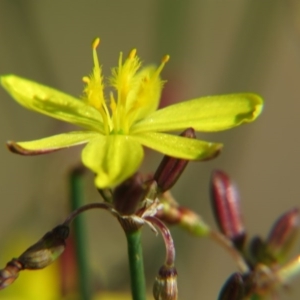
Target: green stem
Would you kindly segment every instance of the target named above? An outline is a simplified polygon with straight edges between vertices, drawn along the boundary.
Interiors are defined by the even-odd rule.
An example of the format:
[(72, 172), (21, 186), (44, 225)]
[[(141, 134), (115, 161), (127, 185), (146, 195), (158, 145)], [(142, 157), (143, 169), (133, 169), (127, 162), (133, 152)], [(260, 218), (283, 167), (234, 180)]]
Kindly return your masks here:
[[(84, 300), (88, 300), (92, 299), (92, 294), (90, 282), (90, 276), (87, 256), (88, 258), (86, 245), (87, 245), (86, 239), (85, 216), (79, 215), (74, 221), (74, 225), (75, 247), (78, 272), (79, 287), (80, 299)], [(84, 197), (83, 193), (84, 187), (82, 169), (77, 168), (73, 170), (70, 177), (70, 195), (71, 209), (72, 211), (84, 205)]]
[(141, 242), (141, 229), (135, 231), (125, 232), (126, 233), (128, 249), (128, 254), (130, 270), (131, 284), (132, 300), (146, 300), (146, 292), (145, 279), (143, 261), (143, 256)]

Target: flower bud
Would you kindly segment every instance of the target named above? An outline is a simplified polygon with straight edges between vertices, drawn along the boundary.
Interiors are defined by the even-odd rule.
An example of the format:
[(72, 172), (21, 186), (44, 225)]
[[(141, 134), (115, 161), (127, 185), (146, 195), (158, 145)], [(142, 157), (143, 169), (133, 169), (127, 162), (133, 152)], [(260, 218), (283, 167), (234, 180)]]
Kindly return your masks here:
[[(170, 189), (177, 181), (181, 175), (187, 165), (188, 161), (189, 160), (175, 158), (165, 155), (163, 158), (154, 175), (154, 179), (157, 183), (160, 191), (162, 193)], [(189, 138), (196, 138), (195, 132), (193, 128), (188, 128), (179, 136), (181, 136)]]
[(211, 180), (210, 195), (211, 193), (211, 202), (214, 213), (215, 218), (222, 233), (230, 239), (235, 245), (238, 249), (242, 249), (245, 241), (246, 235), (241, 213), (240, 206), (240, 202), (238, 192), (236, 186), (232, 182), (227, 174), (219, 170), (213, 172)]
[(19, 261), (17, 259), (13, 259), (8, 263), (4, 269), (0, 270), (0, 290), (5, 288), (10, 285), (17, 279), (19, 272), (20, 271), (24, 268), (23, 267)]
[(159, 271), (159, 275), (155, 278), (155, 280), (153, 288), (153, 295), (155, 300), (177, 300), (178, 298), (177, 277), (177, 272), (175, 267), (166, 266), (162, 266)]
[(115, 208), (120, 214), (125, 215), (130, 215), (135, 212), (138, 205), (143, 198), (146, 191), (146, 188), (143, 183), (142, 175), (136, 172), (134, 175), (122, 183), (114, 189), (113, 194), (113, 199)]
[(162, 208), (157, 212), (156, 217), (157, 217), (161, 220), (169, 225), (176, 225), (180, 222), (182, 215), (179, 208), (181, 207), (179, 205), (172, 196), (170, 192), (171, 191), (166, 191), (166, 192), (161, 195), (160, 194), (159, 200), (162, 205)]
[(200, 216), (193, 211), (185, 207), (179, 205), (172, 197), (169, 191), (168, 191), (161, 195), (160, 200), (162, 207), (157, 213), (156, 216), (161, 220), (169, 225), (178, 225), (193, 234), (199, 236), (204, 236), (209, 233), (209, 229), (208, 225), (204, 223)]
[(267, 251), (266, 250), (266, 244), (264, 240), (258, 236), (254, 236), (251, 240), (249, 244), (249, 252), (251, 260), (252, 265), (257, 265), (255, 264), (262, 263), (268, 265), (275, 262), (275, 260), (273, 256)]
[(183, 207), (180, 207), (179, 210), (181, 213), (181, 217), (179, 225), (186, 230), (193, 234), (197, 236), (206, 236), (210, 231), (210, 227), (204, 222), (200, 216), (191, 210), (187, 208)]
[(269, 234), (266, 242), (268, 251), (273, 256), (278, 259), (283, 258), (291, 247), (296, 237), (299, 230), (299, 208), (295, 208), (285, 213), (276, 221), (271, 230)]
[(59, 225), (52, 230), (47, 233), (36, 243), (27, 249), (18, 259), (22, 265), (24, 269), (41, 269), (49, 265), (60, 256), (60, 254), (64, 251), (65, 247), (65, 241), (69, 234), (69, 227), (65, 225)]
[(233, 273), (227, 280), (221, 290), (219, 296), (218, 300), (240, 300), (244, 299), (244, 284), (242, 275), (239, 273)]

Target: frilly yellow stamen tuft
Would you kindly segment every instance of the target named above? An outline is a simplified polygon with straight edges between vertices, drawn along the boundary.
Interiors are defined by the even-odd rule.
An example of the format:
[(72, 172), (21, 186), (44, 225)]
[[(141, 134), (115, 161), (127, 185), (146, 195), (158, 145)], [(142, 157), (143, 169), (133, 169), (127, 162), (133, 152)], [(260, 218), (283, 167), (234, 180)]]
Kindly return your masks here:
[(92, 43), (92, 49), (93, 61), (94, 65), (92, 73), (90, 76), (84, 76), (82, 79), (86, 85), (84, 89), (84, 100), (90, 105), (97, 109), (101, 113), (105, 132), (108, 134), (110, 130), (110, 117), (109, 112), (106, 105), (104, 95), (104, 91), (103, 93), (104, 87), (102, 77), (102, 72), (97, 53), (97, 48), (100, 43), (100, 38), (96, 38)]

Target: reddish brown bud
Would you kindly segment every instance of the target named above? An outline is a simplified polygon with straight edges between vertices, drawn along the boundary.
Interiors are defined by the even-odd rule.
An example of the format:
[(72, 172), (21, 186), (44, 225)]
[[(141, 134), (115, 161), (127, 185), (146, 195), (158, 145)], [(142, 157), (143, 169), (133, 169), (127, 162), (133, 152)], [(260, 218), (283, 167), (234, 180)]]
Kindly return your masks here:
[[(170, 189), (177, 181), (181, 175), (187, 165), (188, 161), (189, 160), (175, 158), (165, 155), (167, 156), (164, 156), (161, 162), (154, 175), (154, 181), (155, 179), (159, 188), (160, 192), (164, 192)], [(181, 135), (181, 136), (191, 138), (196, 138), (195, 132), (194, 129), (190, 128), (184, 131)]]
[(13, 259), (8, 263), (4, 269), (0, 270), (0, 290), (5, 288), (10, 285), (17, 279), (19, 272), (20, 271), (24, 268), (23, 267), (19, 261), (17, 259)]
[(178, 298), (177, 277), (177, 272), (175, 268), (176, 267), (173, 267), (164, 266), (159, 269), (159, 274), (155, 279), (155, 280), (153, 288), (153, 295), (155, 300), (177, 300)]
[(245, 294), (244, 293), (244, 284), (242, 275), (238, 273), (233, 273), (228, 279), (222, 288), (220, 292), (218, 300), (240, 300), (244, 299)]
[(245, 240), (246, 236), (240, 208), (240, 202), (238, 192), (236, 186), (232, 182), (227, 174), (219, 170), (213, 172), (211, 180), (211, 186), (210, 190), (211, 194), (211, 199), (212, 207), (214, 212), (215, 218), (222, 233), (228, 237), (235, 245), (239, 250), (243, 247)]
[(59, 225), (49, 232), (44, 235), (38, 242), (27, 249), (17, 260), (23, 265), (23, 269), (41, 269), (51, 264), (54, 260), (58, 258), (65, 248), (65, 240), (69, 234), (69, 227), (65, 225)]
[(141, 174), (137, 173), (122, 183), (114, 189), (113, 194), (113, 198), (115, 209), (120, 213), (124, 215), (128, 215), (132, 214), (136, 211), (137, 207), (142, 199), (146, 192), (146, 187), (143, 183), (143, 179)]
[(296, 237), (299, 230), (299, 208), (294, 208), (289, 211), (283, 214), (275, 223), (272, 228), (266, 241), (268, 252), (278, 259), (282, 258), (282, 256), (285, 256), (291, 247)]

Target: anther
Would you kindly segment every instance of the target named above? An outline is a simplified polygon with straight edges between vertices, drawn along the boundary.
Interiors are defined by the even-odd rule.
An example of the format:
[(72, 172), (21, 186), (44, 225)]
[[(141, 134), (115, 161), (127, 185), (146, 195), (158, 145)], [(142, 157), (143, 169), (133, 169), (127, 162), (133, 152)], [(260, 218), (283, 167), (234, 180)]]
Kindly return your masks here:
[(155, 73), (155, 74), (154, 78), (159, 75), (167, 62), (169, 61), (170, 57), (169, 55), (166, 55), (162, 57), (161, 62), (161, 63), (157, 69)]
[(98, 38), (94, 38), (96, 39), (92, 42), (92, 49), (95, 50), (98, 46), (100, 43), (100, 38), (96, 37)]
[(128, 56), (129, 59), (133, 59), (136, 55), (137, 49), (136, 50), (135, 48), (131, 50)]
[(164, 55), (161, 61), (161, 63), (165, 64), (166, 63), (170, 60), (170, 56), (169, 55), (165, 55), (165, 57)]
[(87, 76), (84, 76), (82, 79), (83, 82), (87, 84), (91, 81), (90, 80)]

